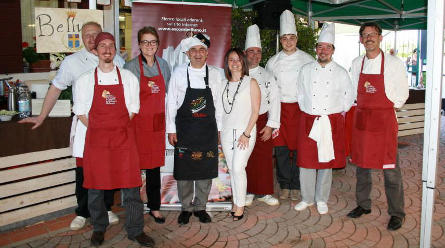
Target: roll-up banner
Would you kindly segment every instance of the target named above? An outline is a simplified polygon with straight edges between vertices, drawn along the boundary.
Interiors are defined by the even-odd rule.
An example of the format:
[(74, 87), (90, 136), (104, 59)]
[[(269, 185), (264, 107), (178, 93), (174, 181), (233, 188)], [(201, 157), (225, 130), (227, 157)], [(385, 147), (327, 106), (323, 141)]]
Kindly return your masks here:
[[(214, 4), (183, 2), (135, 0), (132, 3), (132, 46), (131, 57), (136, 57), (139, 53), (137, 38), (138, 30), (145, 26), (152, 26), (156, 28), (159, 36), (159, 47), (157, 55), (167, 60), (173, 69), (178, 62), (178, 55), (175, 51), (182, 39), (186, 38), (190, 32), (207, 34), (210, 38), (211, 45), (209, 49), (208, 59), (207, 63), (218, 67), (223, 67), (224, 54), (230, 48), (231, 42), (231, 5), (225, 4)], [(230, 210), (231, 192), (230, 175), (223, 155), (220, 148), (219, 154), (218, 177), (213, 179), (212, 186), (207, 206), (208, 210)], [(174, 148), (166, 141), (165, 166), (161, 167), (161, 209), (179, 209), (181, 205), (177, 193), (177, 184), (173, 177)], [(144, 185), (141, 188), (141, 196), (145, 203), (146, 200), (145, 177), (143, 174)]]
[(185, 2), (163, 1), (133, 0), (132, 5), (132, 48), (131, 57), (133, 58), (139, 54), (139, 50), (137, 40), (137, 34), (138, 30), (145, 26), (152, 26), (156, 28), (160, 39), (159, 47), (157, 55), (166, 59), (174, 69), (175, 63), (173, 52), (177, 48), (181, 40), (184, 39), (189, 32), (207, 34), (210, 38), (211, 45), (209, 49), (208, 64), (223, 68), (223, 60), (225, 52), (230, 48), (231, 42), (231, 4), (216, 4)]

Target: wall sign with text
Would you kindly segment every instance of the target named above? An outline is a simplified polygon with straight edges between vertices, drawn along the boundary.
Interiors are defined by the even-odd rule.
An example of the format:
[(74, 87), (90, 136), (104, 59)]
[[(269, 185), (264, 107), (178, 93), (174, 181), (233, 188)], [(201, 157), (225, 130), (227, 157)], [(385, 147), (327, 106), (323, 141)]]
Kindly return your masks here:
[(90, 21), (94, 21), (103, 26), (103, 11), (99, 10), (79, 9), (49, 8), (35, 8), (35, 27), (36, 33), (37, 53), (44, 53), (69, 52), (75, 52), (83, 48), (83, 44), (81, 36), (81, 28), (83, 24)]

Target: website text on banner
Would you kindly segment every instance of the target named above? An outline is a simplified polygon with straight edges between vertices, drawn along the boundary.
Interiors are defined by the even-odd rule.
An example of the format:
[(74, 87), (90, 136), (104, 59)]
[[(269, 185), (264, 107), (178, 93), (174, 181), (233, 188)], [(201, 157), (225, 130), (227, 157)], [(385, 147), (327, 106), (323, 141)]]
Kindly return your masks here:
[(186, 36), (189, 31), (206, 34), (210, 36), (211, 45), (209, 51), (208, 63), (218, 67), (222, 67), (224, 54), (230, 48), (231, 42), (231, 6), (226, 4), (209, 4), (171, 3), (161, 3), (154, 1), (148, 2), (133, 2), (132, 11), (132, 50), (131, 57), (135, 57), (139, 54), (137, 40), (137, 33), (139, 29), (145, 26), (151, 26), (156, 27), (160, 40), (159, 48), (157, 56), (164, 57), (163, 51), (169, 51), (173, 54), (174, 50)]

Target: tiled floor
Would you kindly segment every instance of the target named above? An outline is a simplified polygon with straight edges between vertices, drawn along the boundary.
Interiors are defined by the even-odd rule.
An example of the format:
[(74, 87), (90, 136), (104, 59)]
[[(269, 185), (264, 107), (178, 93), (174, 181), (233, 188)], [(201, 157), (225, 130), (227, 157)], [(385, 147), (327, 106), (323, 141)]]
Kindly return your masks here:
[[(406, 218), (403, 227), (397, 231), (388, 231), (386, 227), (388, 220), (386, 198), (383, 186), (383, 173), (377, 170), (373, 175), (374, 188), (371, 194), (373, 202), (372, 213), (357, 219), (346, 218), (346, 214), (356, 206), (354, 195), (355, 191), (355, 168), (351, 166), (334, 172), (333, 183), (329, 203), (329, 214), (319, 215), (314, 206), (300, 212), (294, 211), (293, 206), (298, 202), (285, 200), (278, 206), (271, 207), (257, 201), (247, 209), (247, 217), (235, 223), (225, 212), (213, 212), (213, 222), (209, 224), (202, 224), (193, 216), (189, 225), (181, 226), (177, 224), (178, 211), (163, 212), (167, 219), (166, 224), (156, 224), (150, 216), (145, 216), (145, 231), (155, 239), (157, 247), (289, 247), (418, 247), (420, 238), (420, 222), (422, 189), (421, 178), (423, 135), (415, 135), (401, 138), (400, 142), (404, 144), (399, 150), (402, 172), (404, 180)], [(68, 227), (74, 215), (69, 215), (63, 217), (24, 228), (0, 234), (0, 247), (88, 247), (91, 234), (91, 225), (79, 231), (70, 231)], [(432, 247), (445, 247), (445, 151), (445, 136), (443, 131), (440, 143), (441, 153), (437, 170), (437, 190), (433, 218)], [(123, 225), (125, 217), (123, 210), (119, 209), (120, 224), (109, 227), (106, 233), (104, 247), (140, 247), (137, 243), (128, 240)]]

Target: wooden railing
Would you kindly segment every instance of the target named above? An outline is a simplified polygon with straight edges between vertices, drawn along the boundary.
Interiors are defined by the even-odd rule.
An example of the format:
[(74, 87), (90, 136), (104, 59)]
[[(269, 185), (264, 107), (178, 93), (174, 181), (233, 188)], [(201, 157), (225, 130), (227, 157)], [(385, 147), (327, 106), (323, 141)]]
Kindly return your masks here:
[(71, 156), (71, 148), (61, 148), (4, 157), (0, 158), (0, 227), (19, 222), (39, 216), (75, 206), (76, 200), (74, 195), (75, 183), (75, 160)]
[(425, 103), (414, 103), (412, 104), (405, 104), (401, 109), (396, 112), (399, 126), (398, 136), (404, 136), (423, 133), (424, 131)]

